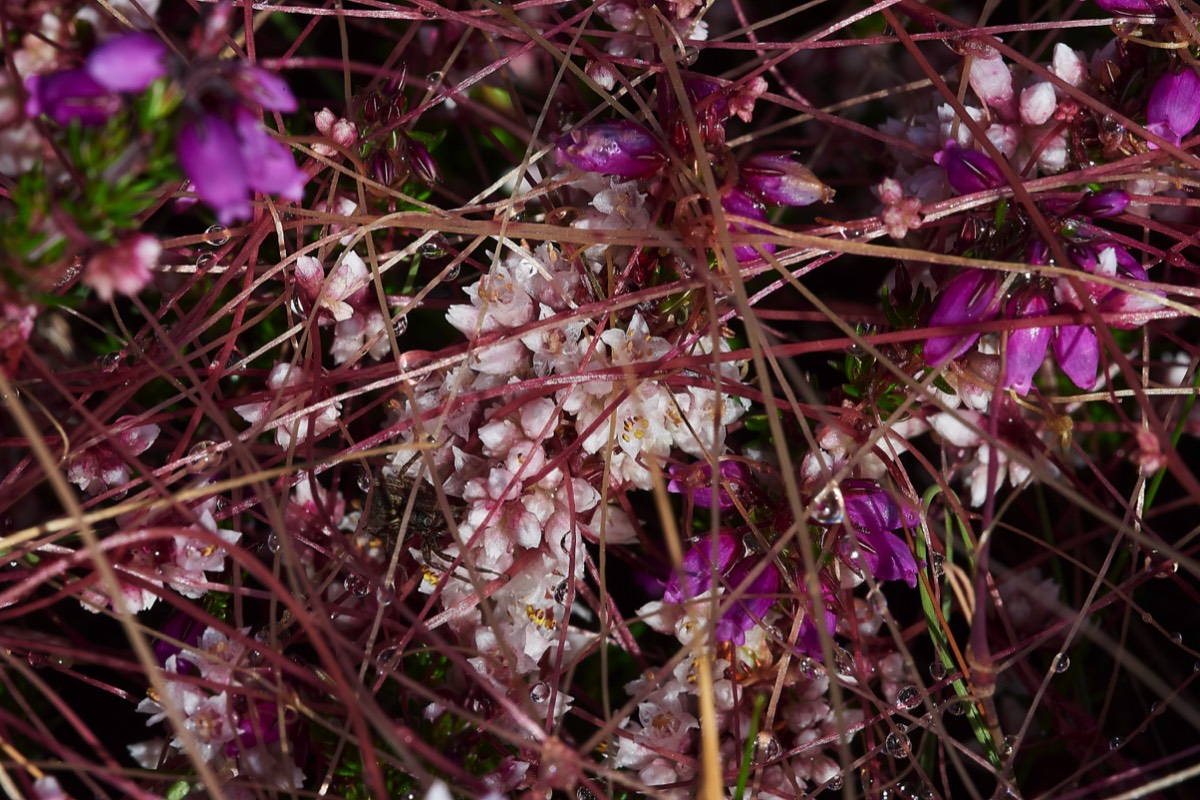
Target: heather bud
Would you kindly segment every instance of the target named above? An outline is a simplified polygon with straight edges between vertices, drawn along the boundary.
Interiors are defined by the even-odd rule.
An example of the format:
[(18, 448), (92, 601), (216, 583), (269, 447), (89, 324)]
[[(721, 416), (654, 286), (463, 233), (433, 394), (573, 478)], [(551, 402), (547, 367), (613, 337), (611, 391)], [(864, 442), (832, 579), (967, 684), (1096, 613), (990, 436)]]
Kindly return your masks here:
[(742, 163), (740, 171), (742, 188), (761, 197), (766, 201), (782, 205), (805, 206), (818, 201), (827, 202), (833, 197), (834, 191), (818, 179), (808, 168), (794, 160), (791, 152), (768, 152), (754, 155)]
[[(1177, 146), (1200, 122), (1200, 76), (1189, 66), (1179, 72), (1166, 74), (1158, 80), (1151, 91), (1147, 106), (1147, 130)], [(1151, 142), (1150, 148), (1157, 147)]]
[(641, 177), (656, 171), (666, 160), (659, 143), (650, 132), (633, 122), (623, 120), (618, 122), (587, 125), (576, 128), (560, 139), (558, 145), (559, 152), (564, 159), (580, 169), (628, 178)]
[(166, 45), (159, 38), (143, 33), (132, 33), (108, 40), (93, 51), (87, 59), (86, 70), (91, 77), (111, 91), (122, 92), (139, 92), (145, 90), (154, 81), (166, 74), (165, 58), (168, 52)]
[(963, 149), (954, 141), (948, 140), (943, 150), (934, 155), (934, 161), (943, 168), (950, 186), (959, 194), (970, 194), (1005, 185), (1006, 179), (993, 159), (980, 151)]
[(1111, 217), (1123, 213), (1130, 203), (1130, 195), (1121, 189), (1109, 189), (1103, 191), (1087, 194), (1079, 204), (1079, 211), (1089, 217)]
[(413, 172), (419, 179), (428, 184), (438, 183), (442, 177), (436, 161), (422, 143), (414, 139), (410, 139), (408, 143), (408, 151), (409, 163)]

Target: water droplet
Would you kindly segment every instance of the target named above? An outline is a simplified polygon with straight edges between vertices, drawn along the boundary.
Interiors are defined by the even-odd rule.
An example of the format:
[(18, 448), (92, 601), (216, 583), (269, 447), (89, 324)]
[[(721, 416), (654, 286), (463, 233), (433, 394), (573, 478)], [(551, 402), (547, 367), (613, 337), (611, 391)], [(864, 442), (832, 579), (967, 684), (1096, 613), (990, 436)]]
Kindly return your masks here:
[(1193, 665), (1193, 672), (1200, 672), (1200, 660), (1197, 660)]
[(360, 576), (351, 572), (343, 579), (343, 586), (347, 592), (357, 597), (364, 597), (369, 594), (370, 588), (368, 582)]
[(223, 459), (223, 455), (217, 448), (217, 443), (210, 440), (205, 440), (195, 444), (189, 451), (187, 457), (189, 461), (185, 469), (192, 474), (200, 474), (209, 472), (219, 467)]
[(1151, 715), (1157, 715), (1162, 713), (1165, 708), (1162, 702), (1156, 702), (1151, 705), (1150, 710)]
[(1173, 643), (1178, 644), (1182, 644), (1183, 640), (1183, 635), (1179, 632), (1173, 632), (1169, 634), (1169, 638)]
[(782, 747), (776, 737), (768, 731), (760, 731), (757, 735), (754, 745), (752, 757), (752, 762), (756, 765), (760, 765), (775, 761), (782, 754)]
[(230, 505), (230, 501), (224, 496), (218, 496), (215, 501), (215, 507), (218, 513), (226, 511)]
[(30, 666), (34, 668), (41, 668), (50, 665), (50, 660), (45, 654), (31, 651), (27, 656), (27, 660)]
[(195, 265), (197, 272), (202, 272), (209, 268), (215, 261), (215, 255), (211, 253), (202, 253), (197, 258)]
[(1147, 612), (1144, 612), (1141, 617), (1142, 621), (1147, 624), (1151, 624), (1153, 622), (1153, 618), (1151, 614)]
[(867, 595), (867, 599), (868, 605), (874, 614), (881, 615), (887, 611), (888, 604), (886, 598), (882, 592), (877, 587), (870, 590)]
[(278, 553), (282, 548), (282, 543), (280, 538), (275, 531), (271, 531), (268, 535), (266, 542), (267, 549), (272, 553)]
[(962, 716), (966, 714), (967, 710), (966, 703), (959, 699), (955, 699), (947, 703), (945, 710), (949, 714), (953, 716)]
[(836, 775), (827, 782), (826, 787), (828, 790), (836, 792), (841, 790), (844, 785), (843, 777), (840, 775)]
[(1070, 658), (1064, 653), (1058, 653), (1053, 660), (1053, 669), (1056, 674), (1061, 674), (1066, 672), (1070, 666)]
[(1018, 743), (1016, 735), (1011, 735), (1003, 737), (1001, 749), (1005, 757), (1011, 756), (1015, 751)]
[(829, 526), (840, 524), (845, 518), (845, 509), (844, 498), (840, 488), (835, 482), (830, 482), (814, 497), (810, 511), (812, 519), (819, 524)]
[(376, 602), (382, 607), (387, 607), (393, 602), (394, 592), (394, 586), (390, 586), (386, 583), (381, 583), (376, 586), (375, 595)]
[(688, 45), (683, 48), (681, 56), (681, 62), (685, 65), (690, 66), (695, 64), (698, 59), (700, 54), (700, 49), (694, 46)]
[(407, 314), (398, 316), (394, 323), (394, 332), (397, 337), (403, 336), (407, 332), (408, 325)]
[(103, 356), (100, 360), (100, 365), (102, 370), (107, 373), (111, 373), (116, 371), (120, 367), (123, 356), (120, 352), (112, 352)]
[(446, 272), (445, 280), (450, 281), (457, 280), (461, 272), (461, 262), (454, 262)]
[(907, 728), (902, 725), (897, 725), (895, 730), (890, 732), (886, 738), (884, 746), (885, 753), (894, 758), (903, 759), (907, 758), (911, 749), (911, 741), (906, 732)]
[(910, 709), (920, 704), (921, 700), (921, 695), (920, 691), (915, 685), (909, 684), (900, 688), (897, 694), (896, 704), (898, 708), (906, 709)]
[(303, 303), (298, 295), (293, 295), (288, 302), (288, 307), (292, 314), (299, 316), (304, 316), (306, 313)]
[(948, 670), (941, 660), (934, 660), (929, 667), (929, 672), (932, 678), (939, 681), (945, 678)]
[(543, 705), (549, 701), (551, 693), (551, 688), (547, 682), (539, 681), (531, 686), (529, 692), (531, 701), (536, 705)]
[(585, 787), (581, 786), (576, 789), (576, 800), (597, 800), (596, 795), (590, 790)]
[(356, 478), (356, 483), (359, 489), (364, 492), (368, 491), (371, 487), (372, 483), (372, 477), (367, 471), (360, 471)]
[(835, 669), (839, 675), (848, 676), (853, 676), (856, 666), (854, 656), (850, 652), (843, 648), (835, 647), (833, 653)]
[(1108, 744), (1110, 750), (1117, 750), (1122, 746), (1123, 742), (1120, 737), (1113, 737)]
[(431, 87), (441, 82), (445, 76), (442, 71), (433, 71), (426, 76), (426, 80)]
[(59, 654), (55, 654), (48, 657), (49, 664), (54, 667), (60, 669), (71, 669), (75, 663), (75, 659), (69, 655)]
[(939, 578), (943, 576), (945, 572), (945, 556), (939, 553), (933, 553), (931, 560), (934, 578)]
[(801, 674), (812, 680), (818, 680), (824, 673), (824, 668), (820, 663), (809, 657), (805, 657), (799, 663), (798, 668)]
[(214, 224), (205, 230), (204, 239), (205, 243), (211, 246), (219, 247), (227, 243), (231, 237), (228, 228), (220, 224)]
[(377, 654), (375, 659), (378, 666), (383, 669), (387, 669), (394, 665), (397, 660), (400, 653), (398, 648), (394, 646), (387, 646), (380, 649)]
[(420, 245), (418, 251), (419, 255), (424, 259), (439, 259), (445, 257), (447, 252), (446, 247), (447, 243), (443, 236), (434, 236)]

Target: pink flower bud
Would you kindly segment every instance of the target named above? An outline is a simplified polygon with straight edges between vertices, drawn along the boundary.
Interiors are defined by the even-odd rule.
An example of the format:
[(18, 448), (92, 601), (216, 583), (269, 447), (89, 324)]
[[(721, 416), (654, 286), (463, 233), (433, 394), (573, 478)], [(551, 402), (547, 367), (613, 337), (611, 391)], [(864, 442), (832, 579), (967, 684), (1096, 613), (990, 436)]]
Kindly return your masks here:
[(1083, 198), (1079, 205), (1079, 211), (1090, 217), (1111, 217), (1123, 213), (1130, 203), (1130, 197), (1128, 193), (1119, 189), (1109, 189), (1100, 192), (1090, 193)]
[(618, 122), (586, 125), (574, 129), (560, 139), (558, 145), (558, 152), (566, 161), (583, 170), (630, 178), (646, 176), (655, 171), (664, 163), (665, 157), (659, 143), (651, 133), (639, 125), (630, 121), (623, 120)]

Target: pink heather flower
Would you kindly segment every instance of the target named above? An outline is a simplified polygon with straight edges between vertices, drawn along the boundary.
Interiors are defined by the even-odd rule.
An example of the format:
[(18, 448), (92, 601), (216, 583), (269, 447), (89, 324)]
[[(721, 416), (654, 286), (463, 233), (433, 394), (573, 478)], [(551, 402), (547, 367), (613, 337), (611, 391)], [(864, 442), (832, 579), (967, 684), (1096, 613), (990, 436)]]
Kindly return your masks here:
[(935, 154), (934, 160), (945, 172), (948, 183), (958, 194), (970, 194), (1005, 185), (1006, 181), (995, 161), (989, 156), (979, 151), (962, 148), (952, 140), (947, 140), (944, 149)]
[[(702, 462), (697, 464), (685, 467), (673, 462), (668, 468), (669, 479), (667, 486), (667, 492), (689, 494), (690, 501), (700, 509), (709, 509), (712, 505), (713, 484), (712, 467), (710, 463)], [(735, 506), (733, 497), (725, 486), (731, 488), (740, 496), (748, 486), (750, 479), (750, 471), (743, 462), (728, 460), (720, 463), (718, 486), (718, 508), (723, 512), (730, 512)]]
[[(1167, 73), (1158, 80), (1151, 91), (1147, 106), (1147, 130), (1175, 145), (1179, 145), (1183, 137), (1189, 135), (1200, 121), (1200, 76), (1188, 65), (1178, 72)], [(1152, 141), (1148, 146), (1156, 148)]]
[(298, 104), (284, 79), (273, 73), (259, 67), (248, 65), (241, 65), (233, 79), (234, 87), (250, 106), (283, 113), (290, 113), (296, 111)]
[(355, 312), (354, 304), (360, 303), (365, 299), (370, 281), (369, 268), (356, 253), (348, 250), (326, 278), (324, 270), (319, 260), (310, 256), (298, 256), (295, 268), (296, 287), (307, 306), (333, 318), (337, 323), (351, 319)]
[(75, 119), (85, 126), (97, 126), (103, 124), (120, 109), (120, 99), (107, 88), (98, 82), (83, 68), (60, 71), (46, 75), (26, 77), (25, 86), (29, 96), (25, 108), (26, 115), (33, 117), (43, 113), (60, 125), (66, 125)]
[(575, 128), (559, 140), (558, 152), (566, 161), (585, 171), (603, 173), (627, 178), (642, 177), (654, 172), (665, 162), (665, 155), (657, 139), (642, 126), (627, 120), (587, 125)]
[(246, 171), (246, 176), (250, 189), (267, 194), (277, 194), (289, 200), (298, 201), (303, 198), (303, 187), (307, 179), (304, 173), (298, 169), (288, 148), (270, 136), (255, 115), (241, 106), (234, 109), (235, 128), (240, 141), (240, 155)]
[(165, 58), (169, 54), (166, 45), (157, 37), (144, 33), (131, 33), (108, 40), (95, 49), (87, 58), (85, 69), (98, 83), (115, 92), (141, 92), (156, 80), (166, 74)]
[(1089, 390), (1095, 387), (1099, 360), (1099, 346), (1097, 336), (1092, 326), (1059, 326), (1053, 341), (1053, 347), (1057, 361), (1070, 380), (1080, 389)]
[(716, 556), (715, 569), (712, 559), (714, 552), (714, 542), (710, 539), (700, 539), (685, 553), (679, 570), (672, 573), (666, 585), (663, 597), (664, 603), (681, 603), (695, 598), (712, 588), (714, 575), (720, 576), (725, 574), (734, 560), (740, 557), (744, 551), (740, 541), (730, 533), (723, 531), (717, 535), (715, 543)]
[[(993, 302), (999, 285), (999, 277), (983, 270), (971, 269), (952, 279), (943, 291), (929, 319), (929, 327), (949, 325), (967, 325), (995, 318), (999, 311), (998, 304)], [(979, 333), (966, 333), (932, 337), (925, 343), (924, 354), (926, 363), (935, 367), (955, 358), (967, 351), (979, 337)]]
[(822, 182), (806, 167), (794, 159), (796, 153), (777, 151), (755, 154), (741, 163), (739, 172), (741, 188), (771, 203), (794, 206), (806, 206), (816, 202), (830, 202), (835, 192)]
[(177, 153), (181, 168), (191, 181), (199, 198), (213, 208), (219, 222), (224, 225), (251, 217), (250, 192), (249, 183), (240, 151), (240, 142), (232, 127), (221, 117), (210, 113), (185, 123), (177, 139)]
[(134, 234), (114, 247), (106, 249), (92, 256), (88, 261), (82, 280), (95, 291), (100, 299), (108, 303), (116, 293), (134, 296), (152, 280), (152, 268), (156, 266), (161, 252), (161, 245), (155, 237), (143, 234)]
[(1086, 216), (1104, 218), (1116, 216), (1124, 212), (1128, 207), (1131, 201), (1130, 194), (1120, 189), (1110, 189), (1097, 192), (1088, 193), (1079, 203), (1078, 211)]

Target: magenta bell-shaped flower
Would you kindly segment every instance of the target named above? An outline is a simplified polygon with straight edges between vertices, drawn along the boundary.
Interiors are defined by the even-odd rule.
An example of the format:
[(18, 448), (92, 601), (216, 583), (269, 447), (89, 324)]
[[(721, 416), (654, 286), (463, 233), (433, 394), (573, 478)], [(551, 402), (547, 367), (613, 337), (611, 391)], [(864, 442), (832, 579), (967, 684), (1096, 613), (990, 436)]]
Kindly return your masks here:
[(1119, 189), (1110, 189), (1088, 194), (1079, 202), (1078, 211), (1086, 216), (1103, 218), (1112, 217), (1124, 212), (1130, 204), (1131, 199), (1128, 193)]
[(728, 641), (737, 646), (745, 645), (745, 633), (761, 623), (765, 615), (778, 598), (780, 578), (778, 570), (773, 563), (767, 563), (752, 581), (749, 576), (762, 560), (755, 556), (740, 561), (730, 572), (728, 579), (729, 592), (741, 592), (741, 597), (728, 608), (717, 623), (714, 633), (717, 641)]
[(574, 129), (559, 140), (558, 151), (565, 160), (582, 170), (630, 178), (642, 177), (654, 172), (665, 162), (665, 156), (658, 140), (648, 131), (639, 125), (626, 119), (617, 122), (586, 125)]
[[(913, 529), (919, 524), (919, 515), (914, 509), (902, 506), (872, 480), (851, 479), (841, 483), (847, 518), (857, 533), (859, 557), (850, 559), (856, 568), (864, 567), (878, 581), (902, 580), (911, 587), (916, 586), (918, 567), (915, 558), (904, 541), (891, 531), (906, 528)], [(848, 538), (843, 547), (850, 548), (852, 543)]]
[(1057, 361), (1070, 380), (1080, 389), (1089, 390), (1095, 387), (1099, 362), (1099, 347), (1097, 335), (1091, 326), (1061, 326), (1056, 332), (1053, 339), (1053, 348)]
[[(948, 325), (967, 325), (995, 318), (999, 311), (998, 303), (993, 302), (999, 285), (999, 277), (983, 270), (971, 269), (952, 279), (943, 291), (929, 319), (929, 327)], [(925, 343), (924, 354), (926, 364), (937, 367), (967, 351), (979, 337), (979, 332), (932, 337)]]
[(715, 571), (713, 563), (713, 542), (708, 539), (701, 540), (692, 546), (684, 556), (680, 569), (672, 574), (666, 585), (663, 601), (669, 603), (680, 603), (692, 599), (709, 590), (712, 586), (714, 571), (717, 576), (725, 575), (734, 560), (742, 555), (744, 548), (738, 539), (728, 532), (722, 531), (717, 537)]
[(103, 124), (120, 109), (120, 99), (83, 68), (61, 71), (39, 76), (31, 76), (26, 79), (25, 85), (29, 95), (25, 108), (26, 115), (33, 117), (43, 113), (60, 125), (66, 125), (77, 119), (83, 126), (97, 126)]
[(220, 224), (227, 225), (236, 220), (249, 218), (251, 213), (249, 184), (240, 151), (240, 143), (232, 127), (221, 117), (214, 115), (204, 115), (185, 124), (179, 134), (176, 142), (178, 159), (182, 170), (192, 182), (198, 196), (213, 209)]
[(87, 59), (85, 67), (89, 75), (102, 85), (114, 92), (141, 92), (157, 79), (164, 76), (167, 70), (165, 62), (168, 52), (166, 45), (158, 38), (145, 33), (131, 33), (108, 40), (95, 49)]
[[(722, 195), (721, 202), (723, 208), (729, 215), (765, 222), (767, 218), (765, 208), (747, 194), (737, 189), (729, 189)], [(759, 254), (755, 246), (748, 244), (738, 244), (733, 247), (737, 262), (747, 262), (756, 259)], [(729, 227), (730, 233), (764, 233), (762, 229), (734, 221)], [(772, 254), (776, 251), (775, 243), (763, 242), (759, 244), (765, 252)]]
[(286, 199), (297, 201), (302, 198), (306, 177), (296, 166), (290, 151), (282, 144), (271, 137), (254, 114), (242, 108), (236, 108), (234, 114), (235, 127), (240, 143), (240, 155), (245, 166), (246, 178), (250, 189), (267, 194), (278, 194)]
[[(1200, 76), (1188, 65), (1182, 71), (1169, 73), (1159, 79), (1151, 91), (1147, 106), (1147, 130), (1175, 145), (1179, 145), (1183, 137), (1189, 135), (1200, 121)], [(1150, 148), (1157, 147), (1151, 141)]]
[(794, 206), (806, 206), (816, 202), (828, 202), (834, 196), (834, 191), (822, 182), (805, 166), (794, 159), (794, 153), (783, 151), (757, 153), (740, 164), (740, 187), (770, 203)]
[(233, 79), (233, 85), (240, 95), (252, 106), (257, 106), (269, 111), (277, 111), (283, 113), (290, 113), (296, 111), (298, 104), (284, 79), (273, 73), (256, 66), (243, 65)]
[(955, 141), (946, 141), (945, 148), (934, 155), (934, 161), (945, 170), (948, 183), (958, 194), (970, 194), (1006, 185), (1006, 180), (995, 161), (989, 156), (979, 151), (961, 148)]
[(1165, 0), (1095, 0), (1097, 6), (1108, 13), (1123, 15), (1157, 15), (1169, 12), (1169, 7)]
[[(1011, 331), (1007, 336), (1004, 387), (1014, 389), (1019, 395), (1026, 395), (1031, 388), (1033, 376), (1044, 361), (1053, 331), (1048, 327), (1026, 327)], [(1051, 308), (1044, 292), (1032, 285), (1024, 288), (1013, 297), (1006, 308), (1006, 317), (1013, 319), (1033, 318), (1046, 316)]]

